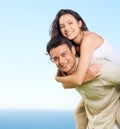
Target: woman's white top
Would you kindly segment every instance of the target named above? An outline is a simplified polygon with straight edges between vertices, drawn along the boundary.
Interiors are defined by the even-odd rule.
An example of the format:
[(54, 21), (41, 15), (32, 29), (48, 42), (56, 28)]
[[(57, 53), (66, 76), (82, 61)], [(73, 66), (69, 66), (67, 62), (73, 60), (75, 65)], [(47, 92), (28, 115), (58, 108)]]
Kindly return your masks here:
[(104, 40), (103, 44), (98, 48), (94, 50), (93, 57), (96, 58), (104, 58), (113, 62), (118, 63), (120, 64), (120, 57), (116, 50), (105, 40)]

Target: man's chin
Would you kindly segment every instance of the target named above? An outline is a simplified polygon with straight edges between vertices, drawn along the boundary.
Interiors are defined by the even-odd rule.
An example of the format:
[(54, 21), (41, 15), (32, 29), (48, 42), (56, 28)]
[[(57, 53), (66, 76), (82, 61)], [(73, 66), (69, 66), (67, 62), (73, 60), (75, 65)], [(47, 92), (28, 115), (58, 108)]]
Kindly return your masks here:
[(60, 70), (67, 73), (69, 71), (65, 69), (62, 69)]

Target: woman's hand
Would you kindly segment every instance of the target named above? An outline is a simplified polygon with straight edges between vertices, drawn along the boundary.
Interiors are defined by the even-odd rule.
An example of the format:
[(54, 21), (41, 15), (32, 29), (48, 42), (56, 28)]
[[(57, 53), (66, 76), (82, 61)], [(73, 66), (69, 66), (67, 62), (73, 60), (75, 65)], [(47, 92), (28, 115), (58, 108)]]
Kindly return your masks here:
[(95, 64), (91, 64), (88, 69), (85, 77), (84, 82), (87, 82), (93, 80), (101, 74), (101, 70), (100, 72), (101, 68), (101, 65), (99, 64), (93, 63)]

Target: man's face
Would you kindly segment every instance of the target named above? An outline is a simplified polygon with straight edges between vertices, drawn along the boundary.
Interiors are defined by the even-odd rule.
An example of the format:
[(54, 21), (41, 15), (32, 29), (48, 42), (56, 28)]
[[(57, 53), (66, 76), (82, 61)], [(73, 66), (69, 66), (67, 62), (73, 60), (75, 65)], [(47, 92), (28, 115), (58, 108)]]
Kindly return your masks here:
[(50, 50), (50, 54), (51, 58), (55, 61), (54, 62), (59, 70), (65, 72), (69, 73), (67, 74), (72, 74), (72, 72), (74, 72), (76, 65), (75, 49), (76, 48), (72, 47), (71, 51), (68, 46), (65, 44), (63, 44), (59, 46)]

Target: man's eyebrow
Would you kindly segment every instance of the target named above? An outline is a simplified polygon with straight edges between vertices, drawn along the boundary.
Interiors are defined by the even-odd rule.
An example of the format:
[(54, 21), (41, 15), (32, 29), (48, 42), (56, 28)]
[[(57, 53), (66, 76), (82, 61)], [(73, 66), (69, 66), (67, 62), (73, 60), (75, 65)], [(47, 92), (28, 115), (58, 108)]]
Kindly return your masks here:
[(65, 51), (64, 51), (60, 53), (60, 55), (64, 53), (68, 53)]
[[(60, 56), (65, 53), (66, 53), (68, 52), (64, 51), (60, 53)], [(59, 56), (55, 56), (53, 57), (51, 55), (51, 59), (52, 58), (55, 58)]]

